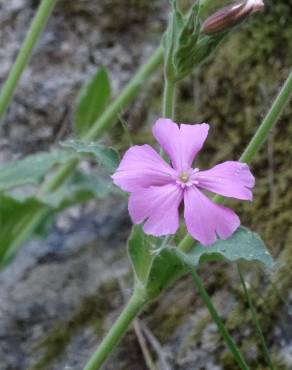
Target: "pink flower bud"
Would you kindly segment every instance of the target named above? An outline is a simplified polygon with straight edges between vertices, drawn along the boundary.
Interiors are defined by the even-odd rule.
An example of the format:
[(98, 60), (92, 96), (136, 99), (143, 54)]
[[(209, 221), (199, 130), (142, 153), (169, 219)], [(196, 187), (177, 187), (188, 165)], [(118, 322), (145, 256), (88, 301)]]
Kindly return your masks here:
[(252, 14), (264, 8), (264, 4), (263, 0), (246, 0), (235, 4), (227, 6), (214, 13), (214, 14), (207, 18), (202, 27), (204, 34), (212, 34), (224, 31), (236, 25), (245, 19), (251, 14)]

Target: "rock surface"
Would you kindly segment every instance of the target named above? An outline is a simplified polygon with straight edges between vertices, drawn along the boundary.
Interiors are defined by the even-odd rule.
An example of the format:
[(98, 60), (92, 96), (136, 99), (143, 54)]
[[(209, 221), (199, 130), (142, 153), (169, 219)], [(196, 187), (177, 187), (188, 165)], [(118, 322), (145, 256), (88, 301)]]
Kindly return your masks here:
[[(0, 370), (81, 370), (98, 342), (117, 316), (131, 289), (132, 278), (124, 244), (131, 228), (125, 200), (115, 195), (97, 203), (93, 202), (67, 211), (58, 217), (46, 240), (33, 240), (26, 244), (8, 267), (0, 272)], [(167, 1), (132, 0), (126, 5), (118, 0), (79, 0), (72, 2), (62, 0), (58, 5), (22, 79), (0, 132), (0, 164), (15, 157), (48, 148), (71, 133), (70, 127), (74, 101), (81, 86), (98, 67), (105, 66), (109, 69), (114, 91), (118, 91), (157, 45), (167, 18)], [(242, 147), (249, 139), (260, 119), (264, 107), (268, 105), (290, 68), (291, 52), (287, 48), (292, 32), (289, 22), (289, 3), (280, 0), (275, 9), (268, 1), (267, 12), (226, 42), (202, 73), (183, 83), (180, 89), (177, 113), (181, 121), (206, 121), (213, 122), (213, 130), (202, 165), (225, 160), (231, 156), (238, 157)], [(146, 326), (152, 355), (159, 360), (159, 370), (237, 370), (236, 366), (226, 349), (198, 296), (190, 279), (185, 277), (170, 289), (142, 315), (141, 324)], [(288, 111), (268, 143), (268, 152), (263, 150), (254, 166), (258, 181), (253, 205), (237, 208), (246, 224), (263, 234), (275, 257), (292, 242), (291, 228), (291, 127), (288, 123)], [(200, 272), (213, 299), (223, 318), (228, 321), (235, 339), (242, 347), (253, 370), (267, 369), (259, 349), (253, 326), (241, 320), (247, 317), (234, 268), (222, 263), (202, 267)], [(2, 0), (0, 4), (0, 83), (4, 81), (38, 3), (31, 0)], [(287, 370), (292, 366), (291, 353), (291, 330), (288, 326), (292, 301), (291, 289), (281, 290), (282, 286), (290, 286), (291, 273), (288, 265), (284, 284), (277, 285), (279, 291), (270, 297), (278, 311), (266, 313), (272, 318), (266, 328), (268, 342), (279, 370)], [(154, 79), (150, 88), (144, 90), (125, 116), (136, 142), (149, 141), (149, 124), (159, 113), (161, 81)], [(131, 329), (105, 366), (106, 370), (144, 370), (148, 368), (135, 334)], [(247, 267), (249, 281), (254, 282), (258, 298), (269, 282), (269, 277)], [(122, 149), (127, 145), (119, 127), (107, 136)], [(241, 313), (235, 320), (235, 330), (230, 319), (235, 308)], [(239, 330), (237, 319), (242, 324)]]

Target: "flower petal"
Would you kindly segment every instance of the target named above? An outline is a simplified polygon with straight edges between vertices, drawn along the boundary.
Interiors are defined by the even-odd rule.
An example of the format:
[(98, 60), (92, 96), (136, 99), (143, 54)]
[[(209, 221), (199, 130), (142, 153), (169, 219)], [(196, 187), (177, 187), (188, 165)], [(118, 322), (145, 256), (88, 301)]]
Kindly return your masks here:
[(228, 161), (215, 166), (209, 170), (205, 171), (200, 171), (194, 174), (193, 178), (198, 181), (198, 185), (196, 186), (206, 189), (210, 191), (224, 196), (236, 198), (244, 200), (252, 200), (252, 193), (250, 189), (254, 186), (255, 182), (254, 176), (251, 173), (247, 164), (242, 163), (234, 161)]
[(176, 123), (169, 119), (160, 118), (155, 124), (152, 131), (155, 138), (170, 158), (173, 166), (176, 170), (181, 171), (188, 169), (191, 166), (194, 159), (197, 154), (201, 149), (208, 134), (209, 125), (205, 123), (199, 124), (181, 124), (179, 127)]
[(179, 224), (179, 214), (178, 209), (183, 197), (183, 190), (175, 184), (169, 184), (162, 186), (154, 186), (140, 190), (131, 194), (129, 198), (129, 202), (128, 206), (130, 215), (134, 223), (137, 224), (141, 223), (147, 219), (144, 228), (145, 233), (158, 236), (173, 234), (177, 231)]
[(126, 152), (118, 168), (112, 177), (115, 184), (125, 191), (131, 192), (136, 191), (139, 189), (157, 185), (165, 185), (174, 179), (177, 173), (167, 164), (151, 146), (147, 145), (143, 145), (141, 146), (133, 146)]
[(184, 215), (188, 232), (196, 239), (205, 246), (211, 245), (216, 241), (217, 235), (224, 240), (230, 237), (235, 230), (239, 227), (240, 223), (239, 217), (231, 210), (221, 205), (216, 204), (212, 201), (194, 186), (193, 186), (186, 189), (184, 195)]

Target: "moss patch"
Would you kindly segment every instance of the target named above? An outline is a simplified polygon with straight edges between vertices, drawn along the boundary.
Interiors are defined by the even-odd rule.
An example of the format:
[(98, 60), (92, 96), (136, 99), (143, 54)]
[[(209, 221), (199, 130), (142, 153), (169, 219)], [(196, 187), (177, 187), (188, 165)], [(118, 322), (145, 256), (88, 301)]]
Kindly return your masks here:
[(111, 282), (101, 288), (95, 296), (89, 297), (87, 298), (81, 303), (79, 308), (67, 321), (57, 324), (55, 329), (54, 329), (46, 336), (42, 339), (40, 343), (36, 346), (39, 351), (40, 349), (43, 353), (37, 362), (29, 368), (32, 370), (46, 370), (51, 363), (57, 360), (58, 357), (64, 353), (66, 347), (74, 335), (77, 331), (86, 327), (91, 326), (97, 334), (99, 336), (103, 335), (104, 325), (104, 319), (108, 313), (112, 303), (110, 297), (113, 290), (115, 291), (119, 288), (116, 282)]

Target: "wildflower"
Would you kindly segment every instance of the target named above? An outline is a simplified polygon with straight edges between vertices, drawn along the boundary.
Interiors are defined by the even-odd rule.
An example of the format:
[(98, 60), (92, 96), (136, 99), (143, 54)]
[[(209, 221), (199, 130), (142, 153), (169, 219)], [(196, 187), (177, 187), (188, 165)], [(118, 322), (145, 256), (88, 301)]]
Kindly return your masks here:
[(133, 146), (125, 154), (118, 168), (112, 177), (115, 184), (125, 191), (130, 192), (128, 208), (133, 223), (138, 224), (145, 222), (143, 229), (147, 234), (158, 236), (174, 234), (179, 226), (179, 207), (182, 201), (184, 202), (184, 216), (188, 232), (205, 246), (212, 244), (216, 241), (217, 235), (223, 239), (227, 239), (240, 225), (239, 217), (231, 210), (210, 200), (202, 191), (203, 189), (218, 194), (243, 200), (252, 200), (252, 193), (250, 189), (254, 186), (255, 180), (247, 165), (236, 161), (229, 161), (219, 164), (208, 170), (201, 170), (197, 168), (192, 168), (192, 164), (196, 156), (201, 149), (208, 135), (209, 125), (205, 123), (192, 125), (184, 124), (178, 125), (169, 119), (160, 118), (155, 124), (152, 131), (155, 138), (172, 161), (170, 166), (150, 145)]
[(258, 11), (263, 9), (264, 5), (263, 0), (246, 0), (225, 7), (221, 9), (209, 17), (203, 24), (202, 29), (205, 34), (212, 34), (224, 31), (229, 28), (234, 26), (241, 22), (245, 19), (250, 15)]

